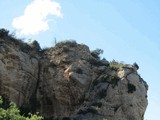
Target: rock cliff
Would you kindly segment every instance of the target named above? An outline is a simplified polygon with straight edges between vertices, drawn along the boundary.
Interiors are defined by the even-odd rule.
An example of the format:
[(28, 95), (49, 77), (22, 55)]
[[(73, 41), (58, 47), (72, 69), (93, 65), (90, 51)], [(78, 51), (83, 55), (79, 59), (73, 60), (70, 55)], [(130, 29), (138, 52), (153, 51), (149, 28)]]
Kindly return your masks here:
[(138, 66), (137, 65), (126, 65), (115, 62), (109, 62), (104, 59), (100, 59), (96, 50), (91, 52), (87, 46), (82, 44), (78, 44), (74, 41), (66, 41), (58, 43), (53, 47), (47, 49), (41, 50), (37, 42), (35, 41), (29, 45), (21, 41), (11, 37), (0, 36), (0, 95), (16, 103), (24, 113), (29, 111), (34, 112), (38, 112), (47, 119), (60, 120), (142, 120), (147, 106), (147, 94), (148, 86), (144, 80), (140, 76), (137, 72)]

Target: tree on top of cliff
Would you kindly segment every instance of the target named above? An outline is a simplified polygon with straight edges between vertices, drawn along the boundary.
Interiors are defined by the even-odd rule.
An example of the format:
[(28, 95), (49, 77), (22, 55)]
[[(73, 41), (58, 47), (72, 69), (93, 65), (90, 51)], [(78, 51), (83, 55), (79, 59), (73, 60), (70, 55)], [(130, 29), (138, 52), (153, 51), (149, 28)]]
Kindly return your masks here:
[(103, 50), (101, 49), (98, 49), (91, 51), (91, 55), (94, 57), (99, 59), (100, 58), (100, 54), (103, 54)]
[(6, 37), (9, 35), (9, 31), (3, 28), (1, 29), (0, 30), (0, 37), (3, 37), (1, 38)]
[(139, 67), (137, 63), (136, 62), (132, 65), (135, 66), (137, 69), (138, 71)]
[(0, 38), (5, 39), (17, 40), (16, 39), (15, 32), (10, 33), (10, 31), (4, 28), (0, 28)]

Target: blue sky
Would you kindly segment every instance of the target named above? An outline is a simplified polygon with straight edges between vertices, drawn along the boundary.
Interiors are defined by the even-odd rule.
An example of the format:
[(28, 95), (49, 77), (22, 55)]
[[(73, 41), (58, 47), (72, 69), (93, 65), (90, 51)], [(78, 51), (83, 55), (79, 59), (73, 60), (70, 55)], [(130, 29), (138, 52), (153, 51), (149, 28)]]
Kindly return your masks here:
[[(149, 85), (148, 97), (149, 103), (145, 116), (145, 120), (159, 120), (160, 106), (160, 82), (158, 74), (160, 74), (159, 67), (160, 69), (160, 39), (159, 41), (160, 35), (160, 1), (158, 0), (43, 0), (0, 0), (0, 27), (8, 29), (12, 32), (12, 31), (16, 32), (19, 38), (25, 38), (25, 42), (29, 39), (34, 39), (38, 40), (41, 46), (44, 47), (53, 46), (55, 37), (57, 41), (69, 39), (74, 39), (79, 43), (83, 43), (89, 46), (91, 50), (98, 48), (104, 49), (103, 57), (110, 61), (114, 59), (119, 61), (123, 61), (131, 64), (137, 62), (140, 67), (139, 71), (138, 71), (143, 78)], [(45, 1), (45, 5), (41, 3)]]

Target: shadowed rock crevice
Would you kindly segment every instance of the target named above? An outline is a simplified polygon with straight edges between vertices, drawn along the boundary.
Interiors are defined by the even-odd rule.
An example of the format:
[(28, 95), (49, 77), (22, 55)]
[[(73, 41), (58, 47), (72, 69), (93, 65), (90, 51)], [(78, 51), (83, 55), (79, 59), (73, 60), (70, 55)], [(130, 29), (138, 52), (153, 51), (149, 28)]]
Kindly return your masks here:
[(38, 64), (37, 77), (37, 82), (35, 88), (35, 89), (32, 96), (31, 95), (30, 103), (31, 109), (30, 107), (30, 112), (35, 113), (37, 112), (37, 106), (38, 108), (40, 104), (38, 99), (37, 98), (37, 94), (40, 82), (41, 77), (40, 79), (41, 69), (41, 61), (37, 59), (38, 60)]
[(132, 84), (128, 83), (128, 93), (134, 93), (132, 92), (136, 91), (136, 86)]
[(124, 120), (132, 119), (137, 120), (142, 120), (148, 103), (146, 98), (148, 87), (147, 83), (140, 77), (137, 70), (140, 67), (136, 64), (130, 65), (120, 64), (116, 62), (109, 62), (105, 59), (101, 59), (99, 55), (102, 51), (90, 51), (87, 45), (79, 44), (72, 40), (60, 42), (53, 47), (41, 50), (38, 43), (35, 40), (34, 43), (29, 45), (21, 41), (2, 36), (0, 39), (0, 95), (2, 95), (14, 102), (22, 109), (22, 113), (33, 112), (39, 112), (47, 120), (101, 120), (105, 119), (110, 120), (117, 120), (117, 118)]

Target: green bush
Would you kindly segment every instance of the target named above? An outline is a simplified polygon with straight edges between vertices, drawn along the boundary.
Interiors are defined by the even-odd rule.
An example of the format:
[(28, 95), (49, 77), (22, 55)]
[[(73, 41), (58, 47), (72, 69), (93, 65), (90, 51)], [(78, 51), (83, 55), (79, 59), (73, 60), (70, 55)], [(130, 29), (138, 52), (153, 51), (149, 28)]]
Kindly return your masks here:
[(1, 28), (0, 31), (0, 37), (3, 37), (1, 38), (6, 37), (9, 35), (9, 31), (3, 28)]
[(91, 50), (91, 55), (96, 58), (100, 59), (100, 54), (103, 54), (103, 50), (101, 49), (97, 49), (92, 51)]
[(30, 113), (28, 116), (29, 117), (25, 117), (22, 115), (20, 115), (20, 110), (15, 106), (17, 105), (12, 102), (9, 103), (9, 107), (5, 109), (1, 107), (3, 106), (3, 100), (1, 96), (0, 97), (0, 120), (42, 120), (43, 118), (43, 117), (36, 115), (38, 114), (34, 115)]
[(125, 66), (124, 65), (122, 62), (118, 62), (114, 60), (112, 61), (111, 61), (109, 65), (110, 69), (115, 70), (117, 70)]

